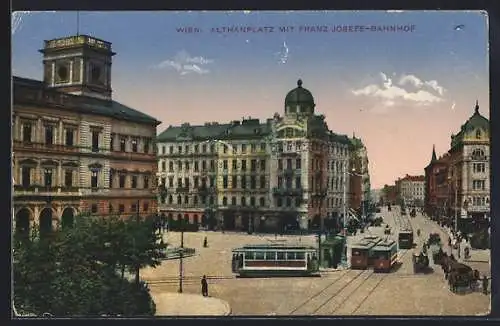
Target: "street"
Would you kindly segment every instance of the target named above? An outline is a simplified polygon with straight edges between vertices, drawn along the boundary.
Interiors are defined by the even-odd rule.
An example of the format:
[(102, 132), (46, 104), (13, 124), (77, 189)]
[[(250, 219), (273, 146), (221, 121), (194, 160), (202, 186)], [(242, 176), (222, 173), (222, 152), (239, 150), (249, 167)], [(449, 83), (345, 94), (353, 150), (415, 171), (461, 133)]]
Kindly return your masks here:
[[(363, 271), (353, 270), (330, 270), (322, 272), (322, 278), (303, 277), (281, 278), (235, 278), (231, 272), (230, 261), (231, 249), (247, 244), (262, 243), (275, 239), (274, 235), (253, 235), (233, 233), (199, 232), (197, 233), (184, 233), (185, 245), (196, 249), (197, 255), (184, 260), (184, 293), (200, 294), (200, 278), (205, 274), (208, 278), (210, 296), (224, 300), (230, 304), (233, 315), (477, 315), (488, 314), (490, 306), (490, 297), (478, 292), (461, 295), (450, 292), (440, 266), (431, 265), (433, 272), (426, 274), (414, 274), (411, 259), (411, 250), (400, 250), (399, 259), (403, 263), (390, 274), (377, 274), (370, 270)], [(179, 261), (169, 259), (156, 269), (146, 269), (141, 272), (141, 276), (149, 283), (153, 296), (168, 292), (176, 292), (178, 287)], [(414, 237), (418, 247), (432, 232), (440, 232), (442, 239), (446, 239), (444, 232), (438, 226), (421, 215), (414, 218), (408, 218), (415, 231), (421, 229), (421, 237)], [(397, 239), (397, 231), (400, 220), (400, 212), (398, 207), (393, 207), (392, 213), (383, 208), (384, 221), (392, 227), (392, 238)], [(278, 238), (293, 242), (316, 245), (315, 236), (284, 236)], [(483, 273), (489, 272), (489, 263), (476, 263), (473, 268), (477, 268)], [(179, 233), (169, 233), (168, 242), (175, 245), (179, 243)], [(370, 227), (365, 234), (378, 234), (383, 231), (383, 227)], [(208, 237), (209, 248), (202, 248), (204, 235)], [(355, 236), (347, 242), (354, 241)]]

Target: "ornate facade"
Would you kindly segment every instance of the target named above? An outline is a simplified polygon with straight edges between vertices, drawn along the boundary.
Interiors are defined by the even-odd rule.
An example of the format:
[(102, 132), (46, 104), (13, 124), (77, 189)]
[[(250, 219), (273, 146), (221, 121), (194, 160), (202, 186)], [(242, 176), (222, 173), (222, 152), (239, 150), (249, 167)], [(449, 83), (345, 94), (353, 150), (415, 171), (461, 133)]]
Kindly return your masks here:
[(361, 139), (354, 135), (351, 139), (352, 148), (351, 153), (352, 153), (350, 161), (350, 178), (351, 200), (350, 207), (355, 210), (362, 213), (363, 209), (367, 210), (369, 202), (371, 202), (371, 186), (368, 163), (369, 163), (367, 150)]
[(407, 174), (404, 178), (400, 178), (395, 182), (397, 194), (398, 201), (403, 202), (407, 205), (419, 207), (424, 207), (425, 181), (425, 176), (420, 175), (418, 176), (411, 176)]
[(154, 143), (158, 121), (151, 117), (112, 100), (111, 95), (111, 44), (85, 35), (47, 41), (43, 50), (44, 81), (15, 77), (13, 81), (14, 97), (12, 134), (13, 142), (14, 223), (18, 231), (28, 231), (35, 221), (46, 232), (59, 222), (64, 226), (72, 224), (74, 215), (83, 212), (100, 215), (117, 214), (154, 214), (157, 210), (157, 197), (155, 189), (157, 163)]
[(160, 211), (170, 219), (184, 219), (191, 223), (198, 222), (227, 229), (257, 230), (272, 229), (323, 227), (326, 220), (341, 216), (345, 203), (348, 207), (349, 186), (347, 169), (352, 146), (348, 136), (337, 135), (330, 131), (323, 115), (316, 115), (314, 99), (299, 79), (297, 88), (290, 91), (285, 98), (285, 111), (283, 116), (277, 114), (263, 122), (250, 118), (223, 124), (213, 123), (197, 126), (186, 123), (180, 126), (170, 126), (158, 136), (158, 178), (160, 186)]

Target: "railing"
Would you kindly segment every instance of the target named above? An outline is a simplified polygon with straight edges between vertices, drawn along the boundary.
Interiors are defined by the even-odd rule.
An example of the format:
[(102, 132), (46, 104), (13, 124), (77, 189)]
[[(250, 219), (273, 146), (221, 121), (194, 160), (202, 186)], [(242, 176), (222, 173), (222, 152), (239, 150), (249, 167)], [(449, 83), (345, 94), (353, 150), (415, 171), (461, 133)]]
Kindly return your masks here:
[(57, 152), (78, 153), (80, 148), (81, 147), (75, 146), (71, 146), (59, 144), (51, 144), (31, 142), (15, 141), (13, 143), (14, 151), (19, 150), (27, 150), (40, 151)]
[(80, 188), (75, 186), (54, 186), (50, 187), (39, 185), (31, 185), (27, 186), (21, 185), (14, 185), (15, 195), (35, 195), (46, 196), (47, 194), (51, 194), (64, 195), (70, 193), (74, 195), (74, 193), (79, 193)]
[(276, 187), (274, 188), (273, 189), (273, 195), (278, 196), (302, 196), (303, 194), (303, 189), (301, 188), (284, 188)]

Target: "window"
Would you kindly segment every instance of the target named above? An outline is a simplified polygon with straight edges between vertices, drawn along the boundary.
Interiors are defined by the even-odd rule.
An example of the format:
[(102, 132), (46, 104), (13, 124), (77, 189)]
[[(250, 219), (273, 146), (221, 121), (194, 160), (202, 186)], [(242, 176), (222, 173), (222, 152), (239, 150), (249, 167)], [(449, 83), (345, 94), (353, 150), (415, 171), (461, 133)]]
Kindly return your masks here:
[(184, 186), (185, 188), (189, 188), (189, 183), (190, 185), (189, 178), (190, 177), (185, 177), (184, 180)]
[(96, 214), (98, 211), (98, 205), (96, 204), (92, 204), (91, 207), (91, 213)]
[(214, 200), (215, 201), (213, 196), (210, 196), (209, 199), (209, 204), (212, 205), (214, 204)]
[(92, 152), (98, 152), (99, 150), (99, 131), (92, 131), (91, 134), (91, 141), (92, 143), (91, 148)]
[(251, 176), (250, 179), (250, 188), (252, 189), (256, 189), (256, 176)]
[(483, 163), (474, 163), (473, 166), (473, 172), (476, 173), (484, 173), (485, 171), (485, 164)]
[(286, 162), (286, 168), (288, 169), (292, 169), (292, 161), (291, 159), (287, 159)]
[(210, 171), (215, 171), (215, 162), (214, 160), (210, 160)]
[(168, 197), (168, 203), (171, 204), (173, 203), (173, 197), (174, 196), (170, 195)]
[(66, 169), (64, 172), (64, 185), (67, 187), (72, 187), (73, 185), (73, 181), (72, 183), (73, 177), (73, 171), (71, 170)]
[(119, 213), (124, 213), (125, 211), (125, 206), (123, 204), (119, 204)]
[(232, 179), (232, 187), (233, 189), (238, 188), (237, 176), (234, 176), (233, 174)]
[(148, 189), (149, 187), (149, 176), (144, 176), (143, 179), (143, 188)]
[(223, 160), (223, 169), (226, 170), (228, 169), (228, 160)]
[(283, 162), (280, 158), (278, 161), (278, 170), (283, 170)]
[[(168, 187), (172, 188), (173, 186), (174, 188), (174, 179), (173, 177), (169, 177), (169, 180)], [(163, 177), (163, 184), (165, 184), (165, 180)]]
[(206, 165), (206, 161), (202, 161), (202, 171), (206, 171), (207, 167)]
[(108, 210), (109, 214), (113, 213), (113, 211), (114, 209), (112, 204), (110, 203), (108, 206)]
[(266, 160), (260, 160), (260, 169), (261, 171), (265, 171), (266, 167)]
[(238, 160), (234, 159), (232, 161), (232, 169), (235, 170), (237, 169), (237, 161)]
[(481, 138), (481, 132), (482, 131), (478, 130), (476, 132), (476, 137), (477, 139)]
[(473, 180), (473, 190), (485, 190), (485, 180)]
[(265, 259), (268, 260), (275, 260), (276, 258), (276, 252), (269, 252), (269, 251), (265, 253)]
[(236, 206), (237, 205), (237, 201), (236, 197), (233, 196), (231, 199), (231, 205)]
[(299, 176), (298, 175), (295, 179), (295, 188), (300, 189), (301, 187), (301, 177)]
[(256, 151), (256, 144), (251, 144), (251, 153), (255, 153)]
[(182, 178), (177, 178), (177, 187), (180, 188), (182, 187)]
[(177, 204), (180, 205), (181, 205), (182, 201), (182, 199), (181, 195), (178, 195), (177, 198)]
[(186, 154), (189, 153), (189, 145), (185, 145), (184, 150)]
[(166, 148), (167, 147), (163, 146), (161, 148), (161, 153), (164, 154), (166, 153)]
[(211, 144), (213, 145), (210, 145), (210, 153), (215, 153), (215, 145)]
[(261, 143), (260, 146), (260, 150), (262, 151), (266, 151), (266, 143)]
[(254, 260), (254, 252), (245, 252), (245, 260)]
[(227, 197), (223, 197), (222, 202), (223, 206), (227, 206)]
[(52, 185), (52, 169), (45, 169), (44, 172), (44, 185), (48, 187), (51, 187)]
[(199, 171), (199, 163), (200, 162), (196, 161), (194, 163), (194, 171), (197, 172)]
[(297, 160), (296, 158), (296, 164), (295, 162), (296, 166), (296, 169), (301, 169), (301, 160), (299, 157)]
[(283, 177), (279, 176), (278, 179), (278, 185), (277, 183), (278, 188), (282, 188), (283, 186)]
[(73, 146), (74, 144), (74, 130), (72, 129), (66, 129), (65, 132), (65, 145), (68, 146)]
[(259, 206), (263, 207), (264, 205), (265, 207), (265, 199), (264, 197), (260, 197), (259, 202)]
[(247, 145), (246, 144), (242, 144), (241, 147), (241, 151), (244, 155), (245, 154), (247, 149)]
[(182, 169), (182, 162), (181, 161), (177, 161), (177, 167), (178, 171), (181, 171)]
[(228, 188), (228, 176), (223, 176), (223, 188), (226, 189)]
[(138, 150), (138, 140), (135, 138), (133, 138), (131, 142), (132, 146), (132, 152), (137, 152)]
[(125, 186), (126, 176), (124, 174), (120, 174), (119, 177), (119, 188), (124, 188)]
[(255, 172), (257, 168), (257, 161), (258, 160), (252, 159), (250, 163), (251, 163), (250, 171), (251, 170), (253, 172)]
[(178, 153), (181, 154), (182, 152), (182, 146), (178, 146)]
[(161, 163), (161, 171), (165, 171), (166, 169), (166, 163), (167, 162), (163, 161)]
[(110, 136), (110, 151), (114, 151), (114, 146), (115, 136), (116, 135), (112, 134)]
[(46, 125), (45, 128), (45, 144), (50, 145), (52, 145), (54, 142), (54, 131), (53, 126), (49, 125)]
[(277, 254), (277, 260), (285, 260), (286, 255), (285, 252), (279, 252), (275, 253)]
[(199, 184), (199, 178), (200, 177), (196, 176), (192, 179), (194, 179), (194, 187), (197, 188), (198, 188)]
[(260, 188), (262, 189), (266, 188), (266, 177), (264, 176), (260, 176)]
[(282, 198), (280, 197), (278, 197), (277, 201), (277, 205), (278, 207), (282, 207), (283, 205)]
[(193, 201), (194, 206), (195, 205), (198, 205), (198, 196), (195, 195), (193, 198), (194, 203)]
[(144, 153), (149, 153), (150, 149), (151, 140), (152, 139), (146, 138), (144, 140)]
[(246, 171), (247, 165), (247, 160), (242, 160), (241, 162), (242, 166), (241, 164), (241, 169), (242, 171)]
[(174, 168), (173, 165), (174, 165), (173, 161), (169, 161), (169, 172), (174, 172)]
[(190, 167), (190, 165), (188, 161), (186, 161), (185, 164), (185, 170), (188, 171), (189, 171)]
[(215, 187), (215, 178), (214, 177), (210, 177), (209, 182), (210, 180), (210, 187)]
[(484, 157), (484, 151), (480, 149), (475, 149), (472, 153), (472, 157), (475, 159), (480, 159)]
[(206, 150), (207, 148), (205, 144), (203, 145), (202, 146), (202, 153), (206, 153)]
[(187, 204), (189, 204), (189, 196), (185, 195), (184, 199), (184, 203)]
[(246, 197), (241, 197), (241, 206), (246, 206)]
[(226, 154), (227, 154), (228, 146), (224, 144), (223, 147), (223, 153)]
[(286, 259), (289, 260), (295, 260), (295, 253), (293, 252), (287, 252), (286, 255)]
[(149, 203), (145, 202), (147, 203), (143, 203), (143, 210), (144, 212), (148, 212), (149, 210)]
[(131, 204), (131, 212), (134, 213), (138, 213), (137, 211), (138, 207), (137, 204), (133, 203), (135, 204)]
[(23, 123), (23, 127), (22, 134), (23, 138), (21, 139), (25, 142), (31, 142), (32, 140), (32, 127), (31, 123)]
[(91, 188), (97, 188), (98, 186), (98, 172), (94, 170), (92, 171), (91, 172)]
[(254, 207), (256, 205), (256, 201), (255, 197), (250, 197), (250, 206)]
[(243, 175), (241, 177), (241, 187), (242, 189), (246, 189), (246, 177), (247, 176)]
[(169, 146), (169, 154), (173, 154), (174, 150), (173, 146)]
[(291, 207), (292, 205), (292, 201), (290, 197), (286, 197), (286, 207)]
[(301, 198), (297, 197), (295, 199), (295, 205), (296, 207), (300, 207), (302, 203), (302, 202)]

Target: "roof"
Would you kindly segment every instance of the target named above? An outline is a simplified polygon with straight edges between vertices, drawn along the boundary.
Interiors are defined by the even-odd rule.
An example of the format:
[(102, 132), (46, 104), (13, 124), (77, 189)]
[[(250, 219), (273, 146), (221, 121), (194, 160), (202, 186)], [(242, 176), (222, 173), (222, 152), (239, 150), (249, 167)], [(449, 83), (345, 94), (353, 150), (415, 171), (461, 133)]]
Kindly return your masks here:
[(314, 99), (311, 92), (308, 90), (302, 87), (302, 80), (299, 79), (297, 82), (297, 87), (292, 90), (286, 95), (285, 100), (285, 107), (300, 104), (309, 104), (313, 106), (314, 107), (315, 106), (314, 101)]
[[(68, 94), (49, 88), (41, 81), (33, 79), (13, 76), (14, 104), (27, 103), (39, 105), (56, 107), (62, 109), (70, 109), (79, 112), (104, 116), (111, 117), (121, 120), (127, 120), (135, 122), (153, 124), (157, 125), (161, 123), (153, 117), (113, 100), (102, 100), (87, 96)], [(40, 90), (47, 94), (51, 94), (55, 95), (56, 99), (51, 101), (45, 100), (44, 96), (34, 98), (24, 97), (21, 91), (17, 97), (15, 93), (19, 91), (23, 88), (30, 88)]]
[(376, 244), (376, 246), (372, 248), (372, 250), (377, 251), (384, 251), (389, 249), (396, 245), (396, 242), (393, 240), (385, 240)]
[(283, 250), (316, 250), (316, 248), (309, 246), (297, 245), (285, 244), (279, 245), (281, 244), (257, 244), (255, 245), (248, 245), (240, 248), (236, 248), (232, 250), (234, 251), (243, 250), (274, 250), (278, 249)]
[(455, 135), (451, 136), (452, 140), (451, 141), (451, 147), (453, 147), (459, 143), (463, 138), (464, 134), (478, 128), (488, 131), (490, 126), (490, 121), (486, 118), (480, 114), (479, 109), (478, 101), (477, 100), (475, 106), (473, 115), (462, 125), (459, 132)]
[(398, 179), (399, 182), (404, 181), (409, 181), (414, 182), (425, 181), (425, 176), (423, 175), (416, 176), (412, 176), (407, 174), (405, 177)]
[(221, 124), (215, 122), (202, 125), (190, 125), (189, 123), (185, 123), (179, 126), (170, 126), (158, 135), (157, 140), (158, 142), (177, 141), (184, 139), (201, 140), (211, 140), (238, 139), (261, 138), (270, 134), (271, 132), (271, 126), (269, 122), (262, 123), (257, 119), (246, 119), (241, 122), (237, 121)]

